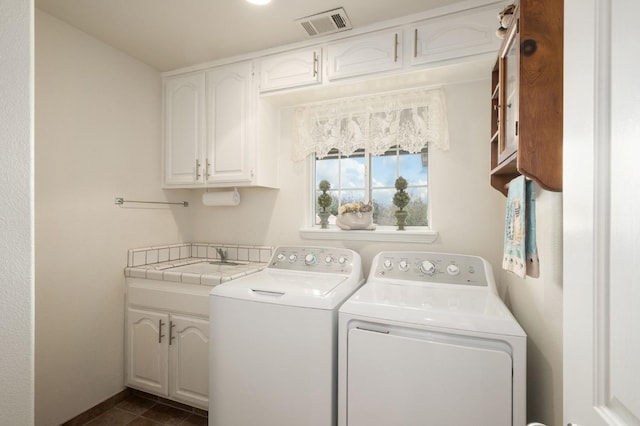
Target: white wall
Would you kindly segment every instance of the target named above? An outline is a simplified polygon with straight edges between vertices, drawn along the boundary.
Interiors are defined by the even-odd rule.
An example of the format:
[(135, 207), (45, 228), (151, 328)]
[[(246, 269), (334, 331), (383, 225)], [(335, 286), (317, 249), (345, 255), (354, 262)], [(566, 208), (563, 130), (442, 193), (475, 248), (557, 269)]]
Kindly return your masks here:
[(504, 271), (499, 276), (505, 286), (505, 298), (515, 316), (528, 335), (527, 354), (528, 359), (527, 378), (528, 382), (527, 409), (529, 422), (538, 421), (549, 426), (562, 425), (563, 389), (563, 349), (562, 345), (563, 328), (562, 249), (562, 194), (543, 190), (536, 185), (537, 233), (537, 242), (540, 261), (540, 277), (536, 279), (528, 277), (524, 280)]
[(157, 71), (94, 39), (39, 10), (36, 14), (36, 127), (35, 132), (36, 330), (36, 422), (40, 425), (60, 424), (124, 389), (123, 343), (124, 339), (124, 276), (127, 248), (184, 241), (182, 231), (190, 229), (187, 208), (125, 208), (114, 205), (114, 197), (121, 196), (129, 199), (160, 201), (167, 199), (178, 200), (189, 194), (184, 191), (163, 192), (160, 188), (161, 105), (161, 79)]
[(11, 0), (0, 2), (0, 108), (0, 236), (0, 341), (2, 346), (0, 356), (0, 425), (33, 425), (34, 365), (34, 333), (33, 218), (33, 94), (32, 90), (33, 50), (33, 1)]

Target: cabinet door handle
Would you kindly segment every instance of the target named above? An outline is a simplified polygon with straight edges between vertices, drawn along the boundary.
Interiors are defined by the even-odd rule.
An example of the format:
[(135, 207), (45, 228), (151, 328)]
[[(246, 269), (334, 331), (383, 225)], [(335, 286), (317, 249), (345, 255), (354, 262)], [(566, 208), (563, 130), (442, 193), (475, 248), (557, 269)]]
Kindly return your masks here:
[(196, 166), (196, 181), (199, 181), (201, 176), (200, 171), (200, 167), (201, 165), (199, 159), (197, 159), (195, 160)]
[(208, 180), (209, 179), (211, 175), (210, 174), (210, 168), (211, 164), (207, 157), (206, 162), (206, 180)]
[(417, 58), (418, 50), (418, 31), (417, 27), (414, 31), (414, 58)]
[(163, 323), (162, 319), (159, 319), (159, 330), (158, 335), (159, 335), (158, 339), (158, 343), (162, 343), (162, 338), (166, 335), (162, 334), (162, 329), (165, 323)]
[(175, 336), (173, 334), (173, 330), (175, 326), (175, 323), (172, 322), (174, 321), (170, 321), (169, 336), (169, 345), (171, 345), (173, 340), (175, 339)]
[(313, 55), (313, 77), (317, 77), (318, 73), (318, 57), (316, 52), (314, 50)]
[(398, 58), (398, 33), (395, 33), (394, 44), (394, 62), (397, 62)]

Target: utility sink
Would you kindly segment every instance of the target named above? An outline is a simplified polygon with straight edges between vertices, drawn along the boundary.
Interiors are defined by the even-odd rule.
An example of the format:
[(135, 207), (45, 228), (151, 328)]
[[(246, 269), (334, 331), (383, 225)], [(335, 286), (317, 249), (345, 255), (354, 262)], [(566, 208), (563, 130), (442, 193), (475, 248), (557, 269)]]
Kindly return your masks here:
[(235, 268), (240, 269), (248, 264), (234, 261), (210, 261), (206, 260), (201, 262), (165, 269), (171, 271), (192, 273), (195, 274), (218, 274), (222, 272), (227, 272)]

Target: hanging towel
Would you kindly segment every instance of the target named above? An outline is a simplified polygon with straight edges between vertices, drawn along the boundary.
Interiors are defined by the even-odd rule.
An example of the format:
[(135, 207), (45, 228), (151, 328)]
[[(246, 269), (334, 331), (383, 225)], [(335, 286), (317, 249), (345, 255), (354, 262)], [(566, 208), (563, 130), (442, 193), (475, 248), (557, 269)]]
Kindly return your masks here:
[(514, 273), (523, 279), (527, 275), (534, 277), (539, 276), (539, 262), (537, 253), (535, 215), (535, 193), (533, 182), (526, 180), (524, 176), (519, 176), (510, 182), (507, 200), (504, 244), (503, 269)]
[(526, 269), (526, 275), (536, 278), (539, 277), (539, 259), (537, 250), (536, 233), (536, 218), (535, 195), (535, 189), (534, 182), (530, 180), (526, 180), (526, 197), (527, 199), (525, 217), (526, 231), (525, 235)]

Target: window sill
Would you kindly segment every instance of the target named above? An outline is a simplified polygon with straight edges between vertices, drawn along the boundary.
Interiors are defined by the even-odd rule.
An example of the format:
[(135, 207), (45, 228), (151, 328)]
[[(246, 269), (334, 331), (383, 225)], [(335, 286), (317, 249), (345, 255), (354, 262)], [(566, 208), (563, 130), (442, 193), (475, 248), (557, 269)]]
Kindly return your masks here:
[(416, 243), (432, 243), (436, 241), (438, 237), (438, 232), (421, 227), (411, 227), (404, 231), (399, 231), (394, 227), (379, 227), (375, 230), (343, 230), (331, 225), (328, 229), (322, 229), (319, 227), (308, 227), (300, 229), (300, 235), (303, 239), (326, 240), (344, 240), (367, 241), (393, 242)]

